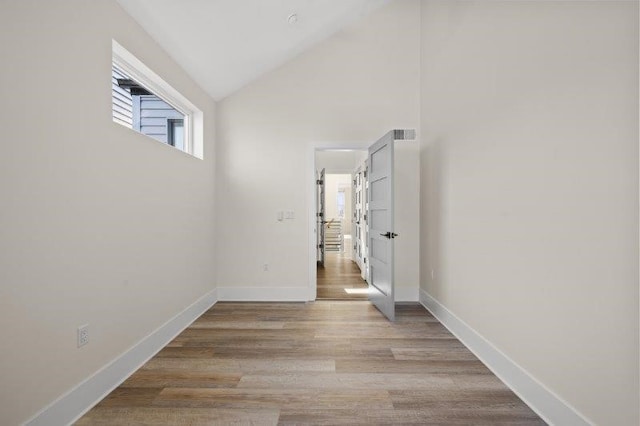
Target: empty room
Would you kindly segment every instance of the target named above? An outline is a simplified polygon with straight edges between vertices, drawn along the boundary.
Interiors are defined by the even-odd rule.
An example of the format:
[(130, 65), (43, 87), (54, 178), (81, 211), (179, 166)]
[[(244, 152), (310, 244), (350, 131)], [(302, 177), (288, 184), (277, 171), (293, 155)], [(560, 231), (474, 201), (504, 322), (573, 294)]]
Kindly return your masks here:
[(631, 426), (640, 425), (639, 2), (634, 0), (281, 0), (0, 0), (0, 26), (2, 154), (0, 158), (0, 425), (334, 425), (343, 424)]

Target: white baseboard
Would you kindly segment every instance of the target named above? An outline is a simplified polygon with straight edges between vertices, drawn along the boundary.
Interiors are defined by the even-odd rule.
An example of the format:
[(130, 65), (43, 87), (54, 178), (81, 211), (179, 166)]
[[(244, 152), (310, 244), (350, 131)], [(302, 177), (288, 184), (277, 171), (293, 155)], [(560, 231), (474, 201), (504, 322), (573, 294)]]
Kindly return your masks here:
[(594, 425), (589, 420), (551, 391), (493, 345), (481, 335), (432, 297), (424, 290), (420, 288), (420, 303), (429, 311), (454, 335), (466, 346), (500, 379), (545, 421), (551, 425), (565, 426), (577, 426)]
[(309, 287), (303, 287), (218, 287), (218, 301), (224, 301), (251, 302), (305, 302), (309, 300)]
[(395, 286), (394, 291), (394, 298), (395, 302), (419, 302), (419, 289), (417, 286), (413, 287)]
[(25, 424), (29, 426), (48, 426), (67, 425), (73, 423), (118, 386), (172, 340), (196, 319), (217, 302), (217, 291), (215, 289), (205, 295), (125, 352), (42, 410)]

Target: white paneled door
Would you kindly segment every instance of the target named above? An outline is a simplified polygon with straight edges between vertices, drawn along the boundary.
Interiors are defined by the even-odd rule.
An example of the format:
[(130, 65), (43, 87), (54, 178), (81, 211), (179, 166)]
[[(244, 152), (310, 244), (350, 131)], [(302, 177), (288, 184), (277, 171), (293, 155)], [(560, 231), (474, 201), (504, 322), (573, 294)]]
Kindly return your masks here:
[(394, 193), (393, 195), (394, 131), (388, 133), (369, 148), (368, 157), (368, 188), (367, 195), (368, 203), (367, 216), (369, 228), (368, 236), (369, 288), (369, 300), (392, 322), (395, 318), (395, 308), (393, 279), (394, 275), (394, 239), (397, 235), (394, 231)]
[(318, 263), (322, 266), (324, 266), (325, 256), (325, 170), (323, 167), (316, 182), (318, 187), (317, 218), (318, 252)]
[(352, 190), (353, 212), (352, 230), (353, 246), (353, 255), (352, 257), (362, 271), (364, 270), (363, 263), (362, 241), (363, 215), (363, 200), (362, 196), (363, 188), (362, 182), (363, 180), (361, 168), (358, 168), (353, 176), (353, 186)]

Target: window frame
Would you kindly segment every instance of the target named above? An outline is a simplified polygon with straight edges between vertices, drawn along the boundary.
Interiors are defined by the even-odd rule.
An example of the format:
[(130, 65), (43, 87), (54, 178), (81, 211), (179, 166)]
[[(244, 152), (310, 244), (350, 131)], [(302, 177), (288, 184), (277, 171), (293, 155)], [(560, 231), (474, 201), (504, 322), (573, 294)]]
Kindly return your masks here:
[[(152, 93), (163, 100), (184, 115), (183, 127), (184, 131), (184, 142), (185, 150), (176, 149), (203, 160), (203, 115), (202, 111), (132, 54), (116, 41), (112, 39), (112, 64), (116, 65), (132, 79)], [(137, 133), (142, 134), (134, 129), (131, 129)]]

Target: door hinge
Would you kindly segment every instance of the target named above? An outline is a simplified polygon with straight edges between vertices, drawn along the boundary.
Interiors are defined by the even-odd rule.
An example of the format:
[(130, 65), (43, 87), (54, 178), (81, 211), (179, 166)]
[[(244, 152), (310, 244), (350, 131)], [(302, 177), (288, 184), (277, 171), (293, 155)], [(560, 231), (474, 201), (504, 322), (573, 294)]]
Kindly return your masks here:
[(323, 180), (318, 179), (317, 181), (316, 179), (316, 184), (318, 185), (322, 185), (324, 183)]
[(322, 212), (318, 212), (320, 213), (317, 213), (317, 217), (323, 217), (323, 213)]
[(368, 170), (364, 170), (363, 174), (364, 176), (364, 178), (366, 178), (368, 173)]
[(364, 214), (364, 221), (367, 222), (367, 214)]
[(319, 244), (318, 247), (319, 248), (323, 248), (323, 244)]

